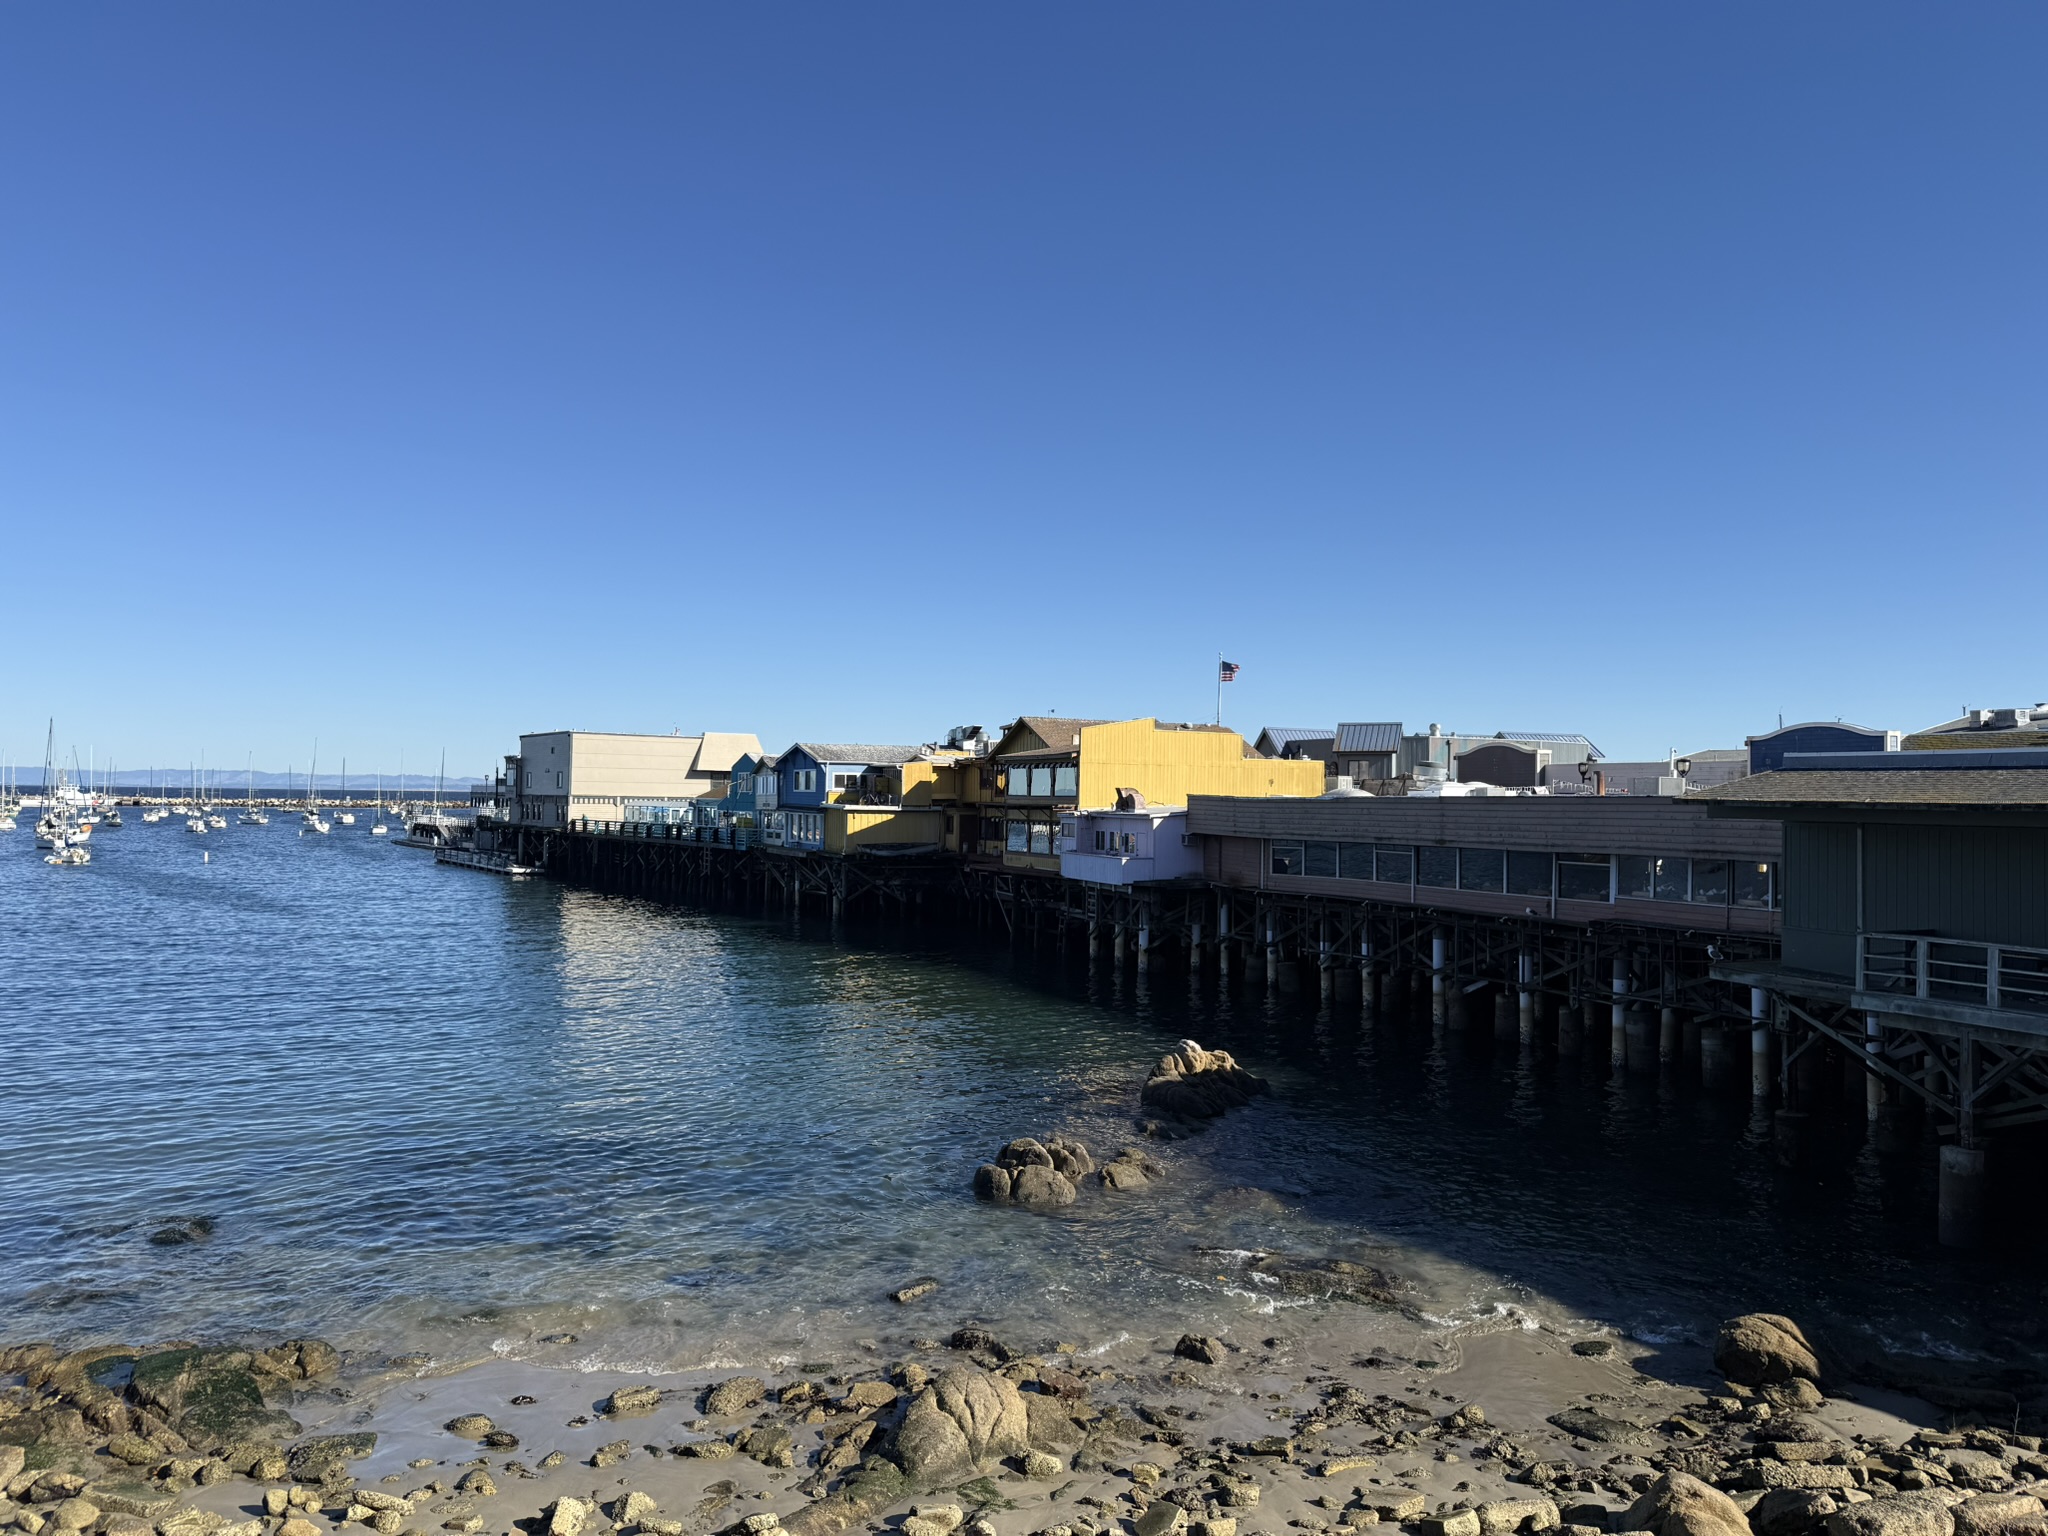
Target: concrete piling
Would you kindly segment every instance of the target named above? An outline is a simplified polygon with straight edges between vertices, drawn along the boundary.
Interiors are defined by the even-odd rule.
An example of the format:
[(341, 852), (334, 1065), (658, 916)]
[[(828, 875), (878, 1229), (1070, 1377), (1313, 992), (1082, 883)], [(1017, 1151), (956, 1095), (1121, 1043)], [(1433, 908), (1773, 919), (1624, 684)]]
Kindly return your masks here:
[(1939, 1241), (1943, 1246), (1966, 1249), (1980, 1246), (1984, 1238), (1986, 1165), (1985, 1152), (1980, 1148), (1952, 1144), (1940, 1147), (1938, 1210)]

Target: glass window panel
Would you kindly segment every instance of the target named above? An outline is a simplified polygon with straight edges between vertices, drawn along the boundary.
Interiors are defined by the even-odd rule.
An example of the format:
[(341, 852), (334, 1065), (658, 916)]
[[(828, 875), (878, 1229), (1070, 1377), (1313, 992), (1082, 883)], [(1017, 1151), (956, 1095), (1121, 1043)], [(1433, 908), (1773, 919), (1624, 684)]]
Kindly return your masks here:
[(1302, 843), (1274, 841), (1271, 845), (1271, 873), (1278, 875), (1298, 875), (1304, 872), (1305, 860), (1304, 849)]
[(1338, 858), (1337, 845), (1333, 843), (1314, 842), (1306, 845), (1305, 873), (1311, 876), (1335, 878), (1338, 872)]
[(1653, 896), (1659, 901), (1682, 902), (1689, 898), (1689, 860), (1665, 857), (1652, 860)]
[(1505, 855), (1501, 849), (1459, 849), (1459, 886), (1462, 890), (1500, 893), (1504, 888)]
[(1653, 892), (1653, 860), (1645, 856), (1623, 855), (1616, 860), (1616, 893), (1620, 898), (1649, 899)]
[(1078, 795), (1078, 767), (1074, 765), (1058, 765), (1054, 771), (1054, 787), (1053, 791), (1056, 795), (1069, 797)]
[(1375, 849), (1375, 878), (1382, 882), (1407, 885), (1414, 882), (1414, 862), (1413, 849), (1405, 846), (1377, 845)]
[(1604, 902), (1610, 900), (1610, 864), (1604, 859), (1594, 862), (1592, 856), (1576, 855), (1559, 855), (1557, 859), (1557, 894), (1560, 899)]
[(1030, 771), (1030, 793), (1036, 797), (1046, 797), (1052, 795), (1052, 768), (1048, 766), (1034, 766)]
[(1763, 908), (1769, 905), (1771, 885), (1770, 876), (1771, 865), (1745, 861), (1733, 865), (1732, 902), (1737, 907)]
[(1547, 853), (1512, 851), (1507, 854), (1507, 891), (1512, 894), (1548, 898), (1552, 893), (1552, 856)]
[(1374, 879), (1374, 852), (1372, 844), (1343, 843), (1338, 845), (1339, 861), (1339, 874), (1341, 878), (1368, 881)]
[(1030, 827), (1030, 853), (1037, 855), (1048, 855), (1053, 851), (1052, 846), (1053, 825), (1047, 822), (1031, 822)]
[(1416, 883), (1423, 886), (1455, 889), (1457, 882), (1457, 849), (1421, 846), (1417, 850), (1417, 870)]
[(1028, 824), (1020, 819), (1007, 822), (1007, 851), (1020, 853), (1028, 851)]
[(1713, 905), (1726, 905), (1729, 892), (1729, 864), (1721, 860), (1693, 860), (1691, 865), (1692, 877), (1690, 900), (1695, 903)]

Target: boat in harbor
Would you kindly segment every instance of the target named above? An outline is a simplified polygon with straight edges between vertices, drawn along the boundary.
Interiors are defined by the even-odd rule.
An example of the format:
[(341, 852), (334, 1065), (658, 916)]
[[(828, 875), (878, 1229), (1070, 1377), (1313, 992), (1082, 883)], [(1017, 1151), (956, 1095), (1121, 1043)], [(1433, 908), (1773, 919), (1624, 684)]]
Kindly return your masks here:
[(91, 857), (90, 849), (82, 842), (65, 842), (44, 856), (44, 863), (53, 866), (82, 866), (90, 863)]
[(269, 819), (266, 812), (258, 806), (254, 793), (253, 780), (253, 752), (249, 758), (245, 808), (237, 818), (237, 825), (268, 825)]
[(327, 835), (330, 831), (330, 823), (319, 815), (316, 786), (317, 780), (317, 746), (316, 742), (312, 766), (309, 770), (307, 801), (305, 809), (301, 813), (301, 826), (299, 835), (303, 837), (309, 832), (319, 835)]
[(384, 815), (381, 788), (381, 772), (377, 779), (376, 807), (370, 834), (376, 837), (388, 836), (388, 829), (383, 820)]
[(355, 825), (355, 817), (352, 811), (348, 809), (348, 793), (346, 763), (345, 757), (342, 764), (341, 787), (341, 809), (337, 811), (334, 819), (339, 825), (350, 826)]

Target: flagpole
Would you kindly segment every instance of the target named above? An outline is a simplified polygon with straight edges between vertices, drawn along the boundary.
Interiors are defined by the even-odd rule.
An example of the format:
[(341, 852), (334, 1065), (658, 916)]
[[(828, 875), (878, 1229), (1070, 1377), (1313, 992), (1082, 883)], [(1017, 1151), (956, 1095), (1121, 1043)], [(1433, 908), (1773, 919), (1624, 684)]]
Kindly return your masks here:
[(1221, 696), (1223, 665), (1223, 653), (1219, 652), (1217, 658), (1216, 681), (1216, 707), (1215, 724), (1220, 727), (1221, 719)]

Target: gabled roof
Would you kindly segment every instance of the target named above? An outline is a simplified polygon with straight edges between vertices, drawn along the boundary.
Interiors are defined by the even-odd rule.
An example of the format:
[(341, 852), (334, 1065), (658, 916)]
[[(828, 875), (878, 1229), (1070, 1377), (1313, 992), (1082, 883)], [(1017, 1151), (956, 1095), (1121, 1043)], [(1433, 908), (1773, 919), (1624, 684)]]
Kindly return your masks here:
[(821, 764), (853, 764), (867, 766), (898, 765), (916, 760), (925, 750), (920, 746), (800, 742), (793, 744), (792, 750), (802, 750)]
[(1333, 742), (1338, 731), (1329, 727), (1265, 727), (1260, 733), (1254, 744), (1267, 755), (1283, 755), (1290, 746), (1305, 742)]
[[(1057, 748), (1070, 751), (1077, 747), (1079, 734), (1083, 728), (1108, 723), (1098, 719), (1023, 715), (1007, 726), (991, 755), (1000, 756), (1019, 751)], [(1028, 742), (1011, 743), (1023, 733), (1036, 738), (1036, 746)]]
[(1340, 724), (1337, 729), (1337, 753), (1387, 754), (1400, 752), (1401, 722), (1352, 722)]

